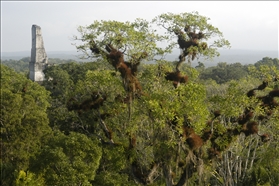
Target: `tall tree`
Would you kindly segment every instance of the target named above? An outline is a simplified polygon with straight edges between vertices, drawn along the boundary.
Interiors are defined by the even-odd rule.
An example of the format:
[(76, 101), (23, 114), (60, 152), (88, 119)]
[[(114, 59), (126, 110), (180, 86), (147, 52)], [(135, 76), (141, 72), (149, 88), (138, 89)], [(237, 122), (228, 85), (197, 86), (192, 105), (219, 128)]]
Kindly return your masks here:
[[(170, 46), (175, 46), (174, 44), (178, 45), (180, 50), (179, 61), (177, 64), (176, 69), (178, 71), (181, 64), (188, 58), (189, 62), (200, 56), (208, 57), (211, 58), (215, 56), (219, 56), (218, 48), (225, 47), (230, 47), (230, 44), (228, 40), (224, 39), (223, 34), (220, 30), (209, 23), (210, 18), (201, 15), (197, 12), (190, 13), (183, 13), (179, 14), (169, 13), (163, 13), (152, 20), (159, 26), (165, 29), (165, 33), (167, 38), (171, 40), (174, 43)], [(176, 41), (173, 40), (175, 37)]]
[[(194, 172), (188, 172), (195, 165), (191, 162), (179, 172), (178, 161), (187, 157), (184, 142), (188, 128), (193, 127), (197, 133), (201, 133), (206, 124), (206, 119), (210, 117), (207, 108), (204, 104), (206, 96), (204, 86), (190, 81), (187, 86), (177, 87), (178, 83), (186, 83), (188, 76), (181, 74), (178, 68), (183, 61), (182, 59), (188, 55), (195, 56), (194, 50), (208, 56), (216, 54), (214, 47), (221, 47), (229, 43), (225, 40), (218, 40), (213, 47), (208, 47), (206, 43), (197, 41), (202, 39), (207, 40), (215, 34), (222, 36), (221, 32), (206, 22), (205, 18), (196, 14), (187, 14), (187, 18), (179, 15), (171, 15), (165, 20), (164, 15), (159, 16), (158, 22), (169, 22), (178, 26), (177, 21), (185, 28), (185, 24), (198, 29), (204, 33), (197, 33), (189, 31), (187, 40), (182, 37), (182, 33), (176, 28), (169, 30), (170, 34), (176, 34), (179, 38), (177, 42), (184, 52), (176, 72), (172, 74), (167, 72), (168, 67), (161, 61), (149, 72), (141, 73), (138, 68), (142, 60), (147, 59), (152, 60), (155, 56), (162, 55), (172, 51), (175, 43), (171, 43), (164, 48), (157, 47), (159, 42), (168, 42), (170, 35), (160, 36), (151, 26), (152, 24), (139, 18), (135, 22), (97, 21), (86, 27), (79, 27), (81, 37), (74, 38), (82, 43), (76, 48), (84, 52), (84, 56), (101, 58), (109, 65), (108, 69), (115, 69), (117, 73), (115, 77), (109, 76), (109, 71), (89, 72), (85, 81), (87, 85), (78, 87), (88, 87), (92, 91), (106, 96), (110, 101), (122, 99), (128, 111), (119, 111), (120, 106), (113, 107), (119, 110), (114, 118), (108, 118), (105, 123), (101, 116), (100, 112), (112, 110), (104, 100), (104, 106), (98, 108), (100, 125), (109, 142), (117, 146), (116, 140), (121, 142), (129, 153), (127, 157), (129, 176), (137, 182), (143, 184), (152, 183), (162, 169), (163, 174), (160, 180), (164, 179), (169, 186), (174, 180), (179, 185), (183, 185), (187, 180), (185, 176), (187, 174), (190, 179)], [(117, 79), (122, 81), (122, 94), (120, 87), (112, 89), (109, 84)], [(195, 69), (189, 68), (189, 72), (196, 78), (198, 73)], [(168, 85), (165, 79), (174, 81), (175, 89)], [(173, 167), (176, 167), (177, 177), (173, 178), (171, 174)], [(193, 145), (189, 151), (198, 149), (202, 144), (201, 140), (197, 147)], [(122, 125), (116, 125), (117, 121), (121, 121)], [(183, 46), (185, 43), (190, 45), (190, 47)], [(81, 109), (81, 103), (76, 110)], [(120, 86), (115, 83), (111, 86)], [(187, 19), (192, 20), (188, 24)], [(114, 137), (110, 136), (113, 131)]]
[(21, 170), (26, 171), (29, 166), (29, 158), (34, 155), (40, 149), (42, 142), (51, 132), (51, 128), (48, 126), (49, 122), (46, 112), (47, 107), (49, 107), (49, 92), (45, 90), (45, 88), (21, 75), (4, 65), (1, 65), (1, 185), (12, 185), (17, 175)]
[[(214, 92), (209, 96), (206, 91), (207, 87), (198, 81), (198, 70), (182, 63), (187, 59), (192, 60), (199, 55), (211, 57), (218, 55), (217, 48), (229, 46), (229, 42), (224, 39), (220, 31), (207, 22), (209, 19), (196, 13), (175, 14), (167, 13), (157, 17), (150, 23), (144, 20), (138, 19), (134, 22), (96, 21), (91, 25), (79, 28), (81, 36), (75, 39), (82, 42), (76, 48), (84, 52), (84, 56), (101, 58), (108, 65), (106, 69), (101, 69), (97, 71), (88, 71), (84, 80), (77, 83), (75, 90), (71, 92), (74, 99), (68, 106), (69, 110), (76, 112), (82, 123), (93, 126), (93, 130), (87, 130), (88, 135), (95, 135), (101, 142), (104, 147), (112, 147), (103, 156), (97, 178), (102, 178), (106, 172), (114, 173), (111, 169), (110, 153), (119, 152), (113, 162), (118, 164), (120, 168), (116, 169), (118, 173), (115, 180), (127, 180), (125, 176), (136, 183), (144, 185), (165, 183), (165, 185), (206, 184), (205, 183), (235, 185), (244, 180), (250, 166), (255, 160), (255, 153), (259, 146), (254, 141), (266, 142), (265, 135), (259, 132), (260, 119), (265, 117), (277, 107), (274, 101), (278, 95), (276, 91), (266, 93), (264, 97), (255, 99), (256, 91), (260, 92), (269, 86), (268, 82), (264, 82), (260, 85), (255, 84), (250, 92), (246, 84), (233, 81), (229, 83), (221, 94)], [(163, 60), (157, 60), (157, 64), (146, 66), (141, 62), (146, 59), (155, 60), (155, 56), (167, 54), (172, 51), (177, 43), (181, 50), (178, 63), (174, 67), (169, 63)], [(231, 153), (238, 153), (239, 148), (248, 158), (239, 162), (246, 162), (237, 167), (232, 166)], [(152, 22), (167, 29), (167, 33), (161, 37), (151, 26)], [(249, 147), (233, 148), (238, 142), (244, 144), (249, 143)], [(231, 174), (234, 169), (242, 170), (239, 175)], [(158, 47), (160, 42), (165, 42), (165, 48)], [(205, 170), (210, 170), (219, 173), (215, 175)], [(215, 36), (219, 38), (210, 44), (210, 39), (214, 40)], [(173, 37), (177, 38), (175, 42), (170, 42)], [(212, 167), (212, 162), (218, 164)]]

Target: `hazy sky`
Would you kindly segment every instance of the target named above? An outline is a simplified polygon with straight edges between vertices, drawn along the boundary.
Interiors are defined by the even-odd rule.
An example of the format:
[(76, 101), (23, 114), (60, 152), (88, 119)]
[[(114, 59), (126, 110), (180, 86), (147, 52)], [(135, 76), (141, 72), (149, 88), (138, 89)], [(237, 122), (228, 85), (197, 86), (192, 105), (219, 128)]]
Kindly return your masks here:
[(77, 29), (78, 26), (85, 26), (91, 24), (95, 20), (133, 21), (137, 18), (142, 18), (149, 20), (163, 13), (171, 12), (172, 13), (178, 13), (198, 11), (199, 14), (210, 18), (210, 23), (221, 31), (226, 39), (229, 40), (233, 49), (264, 50), (278, 50), (278, 43), (279, 1), (215, 1), (114, 1), (83, 1), (60, 1), (47, 2), (39, 1), (1, 1), (1, 52), (31, 51), (31, 28), (33, 24), (39, 25), (41, 28), (46, 51), (61, 51), (76, 50), (72, 43), (72, 36), (78, 34)]

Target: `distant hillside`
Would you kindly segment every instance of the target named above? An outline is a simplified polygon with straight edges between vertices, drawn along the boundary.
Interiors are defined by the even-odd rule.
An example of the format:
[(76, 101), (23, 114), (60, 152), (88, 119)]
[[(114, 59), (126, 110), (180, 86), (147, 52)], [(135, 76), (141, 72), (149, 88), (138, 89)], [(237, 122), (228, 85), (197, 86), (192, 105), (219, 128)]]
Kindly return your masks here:
[[(253, 64), (265, 57), (275, 58), (279, 58), (279, 54), (278, 51), (263, 51), (243, 50), (235, 50), (229, 49), (231, 50), (219, 50), (220, 54), (220, 56), (219, 57), (215, 57), (212, 61), (201, 58), (197, 60), (197, 59), (192, 62), (192, 66), (198, 65), (198, 61), (199, 61), (205, 64), (206, 67), (212, 66), (216, 66), (219, 62), (225, 62), (229, 64), (231, 63), (235, 63), (239, 62), (243, 65), (248, 64)], [(178, 60), (179, 53), (175, 53), (177, 54), (173, 54), (166, 57), (167, 60)]]
[[(47, 52), (47, 57), (50, 58), (56, 58), (68, 60), (66, 59), (72, 59), (76, 61), (81, 61), (78, 57), (79, 53), (78, 53), (75, 51), (49, 51), (51, 52)], [(25, 57), (30, 57), (31, 55), (31, 49), (30, 51), (12, 52), (1, 52), (1, 60), (8, 60), (10, 59), (15, 60), (19, 60)]]
[[(279, 56), (278, 51), (261, 51), (245, 50), (241, 50), (229, 49), (227, 50), (219, 50), (219, 51), (221, 55), (220, 56), (215, 58), (211, 61), (207, 60), (201, 58), (192, 62), (192, 66), (198, 65), (198, 61), (199, 61), (205, 64), (206, 67), (218, 65), (216, 64), (220, 62), (234, 63), (238, 62), (242, 64), (253, 64), (265, 57), (275, 58), (279, 58)], [(70, 59), (72, 59), (76, 61), (83, 61), (78, 58), (79, 53), (75, 51), (49, 51), (51, 52), (47, 52), (48, 59), (49, 58)], [(10, 59), (17, 60), (21, 59), (25, 57), (30, 57), (31, 55), (31, 51), (23, 51), (21, 52), (1, 52), (1, 60), (8, 60)], [(173, 61), (178, 60), (179, 52), (178, 50), (172, 54), (166, 56), (166, 60)]]

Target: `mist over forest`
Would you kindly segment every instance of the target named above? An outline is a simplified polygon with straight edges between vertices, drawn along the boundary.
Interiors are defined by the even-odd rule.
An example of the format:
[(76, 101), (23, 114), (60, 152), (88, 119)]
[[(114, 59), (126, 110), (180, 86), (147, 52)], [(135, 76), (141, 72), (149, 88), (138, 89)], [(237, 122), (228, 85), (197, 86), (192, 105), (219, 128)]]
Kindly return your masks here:
[[(196, 59), (192, 62), (192, 66), (194, 66), (198, 64), (198, 62), (202, 62), (207, 67), (214, 66), (218, 64), (220, 62), (225, 62), (229, 64), (234, 63), (241, 63), (242, 65), (247, 64), (253, 64), (265, 57), (275, 58), (279, 58), (279, 54), (278, 51), (269, 51), (261, 50), (263, 51), (252, 50), (248, 50), (226, 49), (222, 49), (224, 50), (219, 50), (220, 54), (220, 56), (218, 57), (214, 57), (211, 62), (211, 60), (206, 60), (202, 58)], [(79, 57), (79, 53), (73, 50), (74, 51), (46, 51), (48, 58), (58, 58), (64, 60), (70, 60), (85, 62), (90, 62), (90, 59), (86, 60), (81, 60)], [(15, 60), (19, 60), (25, 57), (30, 57), (31, 55), (31, 51), (23, 51), (19, 52), (2, 52), (1, 55), (1, 60), (8, 60), (10, 59)], [(166, 55), (166, 60), (171, 61), (179, 60), (178, 59), (179, 53), (179, 49), (177, 49), (171, 54)]]

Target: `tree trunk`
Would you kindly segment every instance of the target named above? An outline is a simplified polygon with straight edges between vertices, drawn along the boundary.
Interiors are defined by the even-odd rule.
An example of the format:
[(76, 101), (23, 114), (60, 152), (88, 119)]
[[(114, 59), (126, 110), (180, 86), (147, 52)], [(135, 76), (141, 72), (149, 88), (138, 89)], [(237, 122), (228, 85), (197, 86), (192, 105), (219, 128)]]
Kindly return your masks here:
[(163, 174), (165, 178), (166, 182), (166, 186), (172, 186), (173, 185), (172, 182), (172, 178), (170, 165), (168, 165), (164, 164), (163, 167)]

